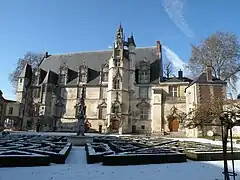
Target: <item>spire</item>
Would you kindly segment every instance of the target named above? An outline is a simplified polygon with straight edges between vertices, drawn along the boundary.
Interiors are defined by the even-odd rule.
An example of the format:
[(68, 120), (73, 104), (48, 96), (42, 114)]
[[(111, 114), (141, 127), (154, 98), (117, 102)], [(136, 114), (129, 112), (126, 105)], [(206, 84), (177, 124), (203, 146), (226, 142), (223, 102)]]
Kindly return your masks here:
[(128, 39), (128, 46), (133, 45), (135, 48), (136, 46), (135, 41), (133, 36), (133, 32), (131, 32), (131, 35)]
[(116, 35), (116, 39), (123, 39), (123, 28), (121, 24), (121, 22), (119, 26), (120, 27), (118, 27)]

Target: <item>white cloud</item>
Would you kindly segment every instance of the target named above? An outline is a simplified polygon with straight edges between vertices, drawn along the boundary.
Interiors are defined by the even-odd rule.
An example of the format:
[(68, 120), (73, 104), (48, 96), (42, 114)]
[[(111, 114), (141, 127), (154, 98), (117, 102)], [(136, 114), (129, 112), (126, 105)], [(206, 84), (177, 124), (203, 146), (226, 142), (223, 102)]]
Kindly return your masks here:
[(163, 0), (162, 3), (162, 5), (165, 11), (168, 15), (169, 17), (180, 30), (187, 36), (191, 38), (192, 37), (194, 37), (194, 35), (193, 31), (189, 28), (188, 24), (185, 19), (184, 14), (184, 10), (185, 0)]
[(186, 63), (172, 50), (168, 47), (164, 45), (162, 45), (163, 51), (164, 49), (164, 54), (169, 61), (173, 63), (172, 64), (175, 66), (173, 67), (184, 70), (186, 65)]

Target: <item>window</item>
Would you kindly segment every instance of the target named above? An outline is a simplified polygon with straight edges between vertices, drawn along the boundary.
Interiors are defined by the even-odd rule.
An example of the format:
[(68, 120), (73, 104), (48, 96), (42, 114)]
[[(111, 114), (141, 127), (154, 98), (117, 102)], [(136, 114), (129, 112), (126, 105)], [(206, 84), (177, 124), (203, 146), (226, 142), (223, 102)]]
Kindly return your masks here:
[(120, 54), (121, 50), (116, 50), (116, 56), (120, 56)]
[(61, 73), (60, 78), (60, 84), (64, 84), (65, 82), (65, 75), (62, 75)]
[(33, 122), (32, 120), (27, 120), (27, 126), (28, 128), (32, 128)]
[(84, 72), (82, 72), (80, 76), (80, 82), (86, 82), (87, 80), (87, 74)]
[(101, 119), (106, 119), (106, 108), (104, 107), (100, 107), (99, 110), (98, 118)]
[(148, 98), (148, 88), (146, 87), (140, 87), (139, 90), (139, 97), (142, 98)]
[(115, 58), (115, 66), (118, 67), (121, 65), (121, 61), (118, 57), (116, 60)]
[(120, 89), (120, 80), (116, 79), (115, 81), (114, 79), (113, 85), (113, 89)]
[(35, 98), (39, 98), (40, 96), (40, 88), (34, 88), (33, 91), (33, 97)]
[(13, 114), (13, 107), (10, 107), (9, 110), (8, 114), (11, 115)]
[(148, 71), (140, 71), (139, 73), (140, 79), (140, 81), (144, 82), (148, 82), (149, 78), (149, 76)]
[(170, 86), (169, 89), (169, 93), (171, 97), (177, 97), (178, 95), (178, 87), (176, 86)]
[(19, 82), (22, 83), (22, 79), (21, 78)]
[(113, 106), (112, 107), (112, 113), (116, 114), (120, 112), (120, 108), (119, 105), (115, 105)]
[(148, 111), (149, 111), (147, 107), (142, 107), (140, 110), (140, 120), (148, 120)]
[(103, 74), (103, 82), (107, 82), (108, 80), (108, 74), (109, 73), (105, 72)]
[(141, 125), (141, 130), (145, 130), (145, 125)]

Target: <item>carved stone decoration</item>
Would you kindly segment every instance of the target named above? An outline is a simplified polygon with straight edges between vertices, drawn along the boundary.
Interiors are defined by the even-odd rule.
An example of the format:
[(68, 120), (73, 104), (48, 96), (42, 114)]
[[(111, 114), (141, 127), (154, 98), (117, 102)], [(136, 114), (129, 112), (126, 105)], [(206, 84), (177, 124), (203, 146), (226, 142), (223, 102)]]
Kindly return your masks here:
[(167, 117), (167, 119), (170, 119), (171, 121), (171, 117), (176, 117), (180, 120), (182, 120), (185, 116), (186, 114), (182, 111), (178, 109), (174, 106), (170, 109), (170, 112)]
[(107, 104), (104, 98), (101, 103), (96, 107), (99, 108), (106, 108), (107, 106)]
[(116, 74), (113, 79), (113, 80), (120, 79), (121, 82), (123, 79), (119, 69), (118, 67)]
[(151, 106), (145, 99), (141, 99), (141, 103), (140, 101), (136, 106), (138, 108), (142, 106), (151, 107)]

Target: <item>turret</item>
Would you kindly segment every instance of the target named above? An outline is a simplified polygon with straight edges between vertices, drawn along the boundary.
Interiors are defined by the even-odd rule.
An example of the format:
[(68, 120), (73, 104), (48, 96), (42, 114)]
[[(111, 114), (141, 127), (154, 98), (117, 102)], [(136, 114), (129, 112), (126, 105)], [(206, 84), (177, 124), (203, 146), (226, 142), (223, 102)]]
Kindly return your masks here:
[(32, 78), (32, 70), (31, 65), (27, 64), (26, 64), (23, 69), (18, 79), (17, 94), (17, 101), (21, 102), (19, 103), (24, 103), (25, 97), (26, 99), (26, 94), (28, 89), (31, 84)]

